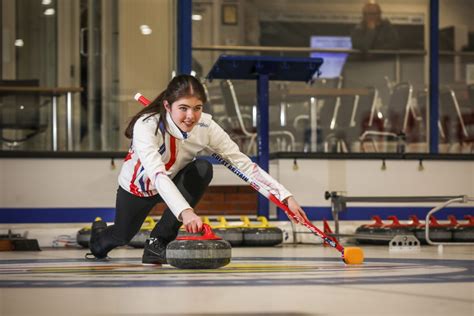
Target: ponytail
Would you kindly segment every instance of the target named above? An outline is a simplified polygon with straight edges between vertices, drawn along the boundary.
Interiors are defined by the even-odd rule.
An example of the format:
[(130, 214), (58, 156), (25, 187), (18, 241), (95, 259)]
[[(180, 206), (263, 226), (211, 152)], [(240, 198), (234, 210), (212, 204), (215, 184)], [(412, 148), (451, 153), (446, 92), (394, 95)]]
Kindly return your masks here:
[(155, 131), (155, 135), (156, 135), (160, 126), (166, 126), (165, 121), (166, 114), (166, 110), (163, 104), (163, 102), (165, 99), (166, 90), (165, 90), (147, 106), (137, 113), (130, 121), (125, 131), (125, 136), (130, 139), (134, 138), (133, 137), (133, 132), (134, 126), (137, 120), (144, 115), (151, 114), (144, 118), (145, 120), (154, 115), (158, 113), (160, 114), (159, 122), (157, 126), (157, 130)]

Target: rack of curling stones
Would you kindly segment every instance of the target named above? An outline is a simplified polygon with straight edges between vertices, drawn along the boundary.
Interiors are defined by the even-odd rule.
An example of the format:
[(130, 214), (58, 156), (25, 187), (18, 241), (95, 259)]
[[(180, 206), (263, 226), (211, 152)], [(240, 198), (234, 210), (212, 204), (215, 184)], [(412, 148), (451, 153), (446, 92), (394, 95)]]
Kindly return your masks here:
[[(239, 247), (243, 246), (256, 247), (272, 247), (281, 244), (283, 241), (283, 233), (281, 229), (275, 226), (270, 225), (265, 216), (258, 216), (256, 224), (252, 223), (248, 216), (240, 216), (241, 220), (239, 224), (231, 224), (222, 216), (217, 216), (217, 222), (213, 222), (206, 216), (202, 217), (202, 221), (211, 227), (215, 235), (229, 242), (232, 247)], [(196, 236), (196, 233), (187, 233), (182, 226), (178, 235), (179, 237), (190, 236)]]
[(242, 246), (243, 242), (243, 230), (239, 227), (235, 227), (229, 226), (224, 216), (219, 216), (217, 219), (219, 223), (215, 224), (211, 223), (208, 217), (204, 217), (203, 222), (209, 224), (216, 235), (229, 242), (232, 247), (237, 247)]
[(275, 246), (281, 244), (283, 241), (283, 233), (281, 229), (277, 227), (269, 225), (267, 218), (263, 216), (259, 216), (256, 220), (260, 223), (255, 225), (249, 221), (248, 217), (241, 217), (242, 220), (246, 226), (242, 229), (243, 231), (243, 246), (268, 247)]
[[(90, 239), (91, 233), (91, 225), (89, 225), (82, 228), (77, 232), (76, 236), (76, 240), (78, 245), (84, 248), (88, 248), (89, 246)], [(94, 221), (99, 221), (103, 220), (99, 217), (96, 217)]]
[[(257, 218), (258, 224), (253, 224), (250, 220), (248, 216), (240, 216), (241, 224), (237, 225), (230, 225), (224, 217), (220, 216), (218, 218), (220, 230), (215, 232), (218, 236), (220, 231), (224, 234), (221, 237), (229, 241), (233, 247), (234, 245), (239, 246), (262, 247), (272, 247), (281, 244), (283, 240), (283, 233), (280, 228), (270, 225), (265, 216), (260, 216)], [(240, 231), (241, 240), (239, 243), (237, 235)], [(228, 236), (233, 238), (233, 243), (226, 238)]]
[(174, 267), (181, 269), (216, 269), (225, 266), (231, 262), (231, 245), (226, 241), (214, 234), (210, 226), (204, 223), (201, 234), (197, 236), (182, 236), (168, 244), (166, 251), (167, 262)]
[(415, 215), (410, 215), (407, 223), (402, 223), (396, 215), (386, 217), (392, 223), (385, 223), (380, 216), (376, 215), (372, 216), (373, 223), (360, 225), (356, 230), (355, 237), (358, 243), (364, 244), (381, 245), (387, 245), (395, 236), (406, 235), (412, 235), (416, 237), (421, 244), (428, 244), (426, 237), (426, 227), (428, 226), (429, 230), (428, 232), (430, 240), (434, 242), (452, 244), (457, 243), (464, 244), (474, 242), (474, 216), (470, 215), (463, 216), (466, 221), (460, 221), (452, 214), (447, 216), (446, 220), (442, 224), (435, 216), (431, 215), (428, 222), (423, 222)]
[(143, 224), (140, 229), (137, 233), (128, 244), (130, 246), (136, 248), (144, 248), (147, 239), (150, 238), (151, 231), (152, 231), (156, 224), (154, 220), (151, 216), (147, 216)]

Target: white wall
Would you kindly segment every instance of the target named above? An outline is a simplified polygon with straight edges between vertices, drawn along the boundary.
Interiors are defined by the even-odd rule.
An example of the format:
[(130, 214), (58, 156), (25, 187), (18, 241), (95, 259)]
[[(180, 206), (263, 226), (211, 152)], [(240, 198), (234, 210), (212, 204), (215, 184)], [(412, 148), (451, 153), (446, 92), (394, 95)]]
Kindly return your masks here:
[[(111, 168), (111, 159), (0, 159), (0, 208), (35, 208), (50, 207), (55, 208), (72, 207), (115, 207), (115, 195), (118, 184), (117, 180), (122, 163), (122, 159), (115, 159), (115, 168)], [(214, 167), (214, 178), (211, 184), (226, 185), (237, 185), (244, 183), (221, 165)]]
[[(418, 171), (418, 161), (410, 161), (390, 160), (386, 162), (387, 170), (381, 171), (381, 160), (298, 160), (298, 170), (293, 170), (293, 160), (279, 160), (271, 162), (271, 173), (293, 193), (303, 206), (330, 206), (323, 196), (325, 191), (346, 191), (348, 195), (455, 195), (466, 194), (474, 197), (474, 161), (423, 161), (424, 171)], [(117, 178), (122, 162), (116, 159), (116, 168), (112, 169), (109, 159), (18, 159), (0, 159), (0, 208), (85, 207), (114, 207)], [(244, 182), (220, 165), (215, 165), (213, 185), (240, 185)]]
[(298, 160), (299, 170), (293, 170), (293, 160), (280, 160), (278, 165), (279, 179), (295, 194), (302, 205), (307, 206), (314, 206), (329, 205), (329, 202), (324, 200), (324, 191), (343, 191), (350, 196), (381, 196), (412, 195), (416, 196), (425, 195), (465, 195), (474, 196), (474, 161), (423, 161), (424, 171), (418, 171), (419, 162), (415, 160), (386, 160), (386, 170), (381, 170), (382, 160)]

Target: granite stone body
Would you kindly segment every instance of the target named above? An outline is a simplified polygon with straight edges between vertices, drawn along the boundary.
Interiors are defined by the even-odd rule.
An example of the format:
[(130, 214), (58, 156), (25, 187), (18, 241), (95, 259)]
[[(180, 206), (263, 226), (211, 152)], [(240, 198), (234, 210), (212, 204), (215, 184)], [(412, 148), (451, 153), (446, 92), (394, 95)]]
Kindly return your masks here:
[(264, 228), (245, 228), (243, 231), (243, 243), (245, 246), (268, 247), (277, 245), (283, 242), (283, 234), (282, 230), (276, 227), (266, 227)]
[(231, 246), (234, 247), (241, 246), (243, 242), (243, 232), (241, 228), (214, 228), (213, 231), (214, 232), (216, 236), (220, 237), (230, 243)]
[(474, 242), (474, 226), (465, 226), (463, 227), (459, 227), (453, 230), (453, 241), (458, 242)]
[(148, 238), (150, 238), (150, 235), (151, 231), (149, 230), (140, 230), (132, 239), (128, 244), (130, 246), (136, 248), (143, 248), (145, 247), (145, 243)]
[(176, 268), (185, 269), (216, 269), (224, 266), (230, 263), (231, 259), (231, 246), (226, 240), (176, 240), (167, 245), (166, 255), (168, 263)]
[(91, 232), (90, 228), (82, 228), (77, 232), (76, 239), (77, 243), (81, 246), (85, 248), (89, 248), (89, 245)]

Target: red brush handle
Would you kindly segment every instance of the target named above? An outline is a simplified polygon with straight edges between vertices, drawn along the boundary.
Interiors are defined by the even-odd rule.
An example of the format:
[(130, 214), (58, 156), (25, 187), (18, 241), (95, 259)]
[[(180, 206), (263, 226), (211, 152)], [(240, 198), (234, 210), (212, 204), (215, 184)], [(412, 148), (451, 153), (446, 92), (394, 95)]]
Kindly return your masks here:
[(306, 227), (322, 239), (342, 253), (344, 252), (344, 248), (334, 239), (329, 237), (325, 233), (320, 230), (309, 221), (304, 218), (302, 223), (295, 215), (287, 206), (280, 201), (271, 193), (268, 198), (277, 206), (281, 209), (290, 217), (294, 219), (301, 224)]

